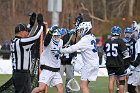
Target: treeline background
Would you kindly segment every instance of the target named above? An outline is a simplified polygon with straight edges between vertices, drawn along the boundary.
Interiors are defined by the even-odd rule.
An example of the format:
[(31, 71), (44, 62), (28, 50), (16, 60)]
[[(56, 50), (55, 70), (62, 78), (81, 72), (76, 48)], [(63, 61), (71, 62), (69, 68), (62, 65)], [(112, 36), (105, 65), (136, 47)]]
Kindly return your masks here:
[[(59, 26), (62, 27), (69, 28), (73, 28), (74, 26), (73, 22), (74, 22), (79, 13), (83, 13), (84, 15), (84, 20), (87, 21), (92, 21), (93, 23), (93, 32), (95, 35), (96, 36), (103, 36), (105, 39), (109, 33), (110, 35), (110, 30), (113, 25), (117, 25), (121, 27), (122, 29), (122, 34), (125, 27), (129, 27), (132, 21), (135, 20), (139, 22), (140, 20), (140, 0), (62, 0), (62, 11), (60, 14)], [(0, 0), (0, 43), (3, 44), (5, 40), (11, 41), (10, 40), (13, 36), (14, 38), (14, 29), (17, 23), (28, 23), (29, 18), (28, 14), (31, 12), (42, 13), (44, 17), (44, 21), (47, 21), (49, 25), (50, 28), (51, 24), (51, 19), (52, 13), (50, 12), (48, 12), (48, 0)]]

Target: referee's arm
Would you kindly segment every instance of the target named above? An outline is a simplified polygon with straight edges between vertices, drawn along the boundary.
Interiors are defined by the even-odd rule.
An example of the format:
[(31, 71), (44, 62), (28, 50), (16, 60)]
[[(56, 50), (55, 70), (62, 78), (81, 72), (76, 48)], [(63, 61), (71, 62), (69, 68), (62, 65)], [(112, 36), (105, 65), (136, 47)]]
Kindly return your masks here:
[(20, 42), (24, 44), (24, 43), (28, 43), (28, 45), (30, 41), (31, 44), (35, 42), (35, 40), (39, 38), (41, 33), (43, 30), (43, 26), (37, 26), (37, 28), (35, 32), (34, 36), (33, 36), (26, 38), (22, 38)]

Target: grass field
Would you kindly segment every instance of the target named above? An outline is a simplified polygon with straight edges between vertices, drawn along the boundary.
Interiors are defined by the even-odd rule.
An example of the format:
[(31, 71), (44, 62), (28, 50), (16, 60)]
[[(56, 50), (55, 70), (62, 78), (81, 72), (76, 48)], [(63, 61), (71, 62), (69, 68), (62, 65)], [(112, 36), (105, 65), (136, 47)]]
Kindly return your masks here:
[[(98, 76), (97, 81), (93, 82), (91, 82), (89, 86), (90, 92), (91, 93), (108, 93), (108, 77), (99, 77)], [(55, 88), (49, 88), (49, 93), (57, 93)], [(76, 77), (74, 78), (78, 81), (80, 81), (80, 77)], [(74, 93), (82, 93), (82, 91), (77, 91), (79, 92), (71, 92)], [(65, 77), (64, 80), (65, 82)]]
[[(90, 92), (91, 93), (108, 93), (108, 77), (99, 77), (98, 76), (97, 81), (93, 82), (91, 82), (89, 86)], [(0, 75), (0, 87), (3, 83), (4, 85), (4, 81), (5, 82), (12, 76), (8, 75)], [(55, 88), (49, 88), (49, 93), (57, 93)], [(80, 77), (75, 77), (75, 79), (79, 82), (80, 81)], [(80, 91), (76, 92), (71, 92), (74, 93), (83, 93)], [(65, 77), (64, 79), (64, 84), (65, 82)]]

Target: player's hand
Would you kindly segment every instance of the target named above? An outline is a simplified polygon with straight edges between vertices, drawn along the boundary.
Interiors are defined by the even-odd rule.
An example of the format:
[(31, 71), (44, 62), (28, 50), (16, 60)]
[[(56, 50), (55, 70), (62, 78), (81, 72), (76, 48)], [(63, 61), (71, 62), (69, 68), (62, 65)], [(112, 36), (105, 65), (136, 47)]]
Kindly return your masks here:
[(132, 75), (133, 72), (135, 68), (134, 66), (130, 65), (125, 71), (126, 74), (128, 75)]
[(30, 16), (29, 25), (30, 23), (31, 27), (33, 27), (35, 23), (36, 19), (36, 13), (34, 11)]
[(43, 25), (44, 24), (43, 21), (43, 16), (40, 12), (37, 17), (37, 21), (38, 25)]
[(59, 27), (55, 25), (50, 28), (49, 29), (49, 33), (52, 34), (56, 32), (56, 29), (60, 28)]
[(60, 31), (61, 36), (62, 35), (66, 34), (66, 30), (67, 31), (65, 28), (61, 28)]
[(75, 34), (76, 30), (74, 29), (70, 29), (69, 31), (68, 29), (68, 34), (73, 35), (71, 34)]

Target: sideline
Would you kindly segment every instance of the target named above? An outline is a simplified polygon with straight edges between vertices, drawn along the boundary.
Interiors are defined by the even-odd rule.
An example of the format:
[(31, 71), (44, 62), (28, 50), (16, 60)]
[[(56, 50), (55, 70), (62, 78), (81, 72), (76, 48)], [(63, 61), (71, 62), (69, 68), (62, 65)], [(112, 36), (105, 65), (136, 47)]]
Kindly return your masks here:
[[(4, 59), (4, 61), (1, 57), (0, 60), (0, 74), (12, 74), (12, 66), (11, 59), (7, 60)], [(99, 69), (98, 76), (108, 76), (107, 71), (104, 64), (102, 65), (101, 65)], [(75, 77), (76, 76), (80, 76), (80, 74), (76, 72), (74, 72)], [(103, 63), (104, 63), (104, 62), (103, 61)]]

